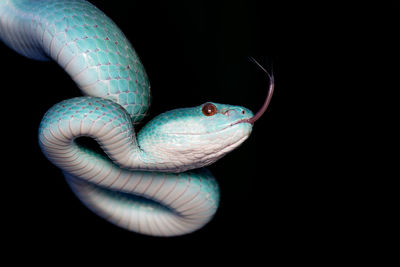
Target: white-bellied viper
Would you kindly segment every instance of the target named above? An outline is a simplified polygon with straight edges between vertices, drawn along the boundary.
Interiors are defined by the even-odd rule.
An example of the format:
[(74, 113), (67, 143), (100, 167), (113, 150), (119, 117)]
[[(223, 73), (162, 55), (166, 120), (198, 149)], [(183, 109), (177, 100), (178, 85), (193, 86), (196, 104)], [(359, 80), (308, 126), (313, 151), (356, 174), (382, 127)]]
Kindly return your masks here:
[[(45, 156), (54, 164), (60, 168), (73, 191), (86, 206), (107, 220), (123, 228), (143, 234), (159, 236), (171, 236), (189, 233), (203, 227), (215, 214), (219, 201), (219, 188), (212, 174), (202, 167), (211, 164), (240, 145), (250, 135), (253, 124), (266, 110), (273, 92), (273, 78), (270, 85), (269, 93), (263, 106), (255, 115), (246, 108), (209, 102), (199, 106), (172, 110), (159, 115), (146, 124), (136, 136), (133, 128), (146, 114), (150, 100), (150, 86), (146, 72), (134, 49), (119, 28), (100, 10), (85, 0), (1, 0), (0, 5), (0, 37), (5, 44), (26, 57), (38, 60), (55, 60), (73, 79), (85, 96), (66, 100), (54, 105), (44, 116), (39, 128), (39, 144)], [(86, 148), (75, 140), (82, 136), (89, 136), (97, 141), (108, 157)]]

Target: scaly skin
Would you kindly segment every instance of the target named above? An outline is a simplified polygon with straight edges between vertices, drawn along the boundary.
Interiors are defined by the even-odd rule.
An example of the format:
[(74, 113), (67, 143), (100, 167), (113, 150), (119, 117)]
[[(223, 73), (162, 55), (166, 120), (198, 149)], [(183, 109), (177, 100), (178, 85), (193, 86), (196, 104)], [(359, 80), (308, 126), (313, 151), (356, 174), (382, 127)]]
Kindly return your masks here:
[(88, 2), (79, 0), (59, 1), (48, 1), (6, 0), (0, 2), (1, 39), (9, 46), (21, 54), (30, 58), (40, 60), (53, 59), (66, 71), (77, 84), (84, 94), (110, 99), (122, 105), (132, 117), (134, 121), (140, 121), (145, 114), (150, 102), (150, 84), (143, 66), (132, 46), (121, 31), (104, 13)]
[[(209, 165), (240, 145), (251, 134), (252, 124), (248, 120), (253, 117), (252, 112), (242, 107), (212, 103), (216, 108), (216, 113), (206, 117), (201, 106), (174, 110), (159, 115), (147, 124), (136, 136), (132, 125), (140, 122), (146, 113), (150, 102), (150, 85), (144, 68), (130, 43), (114, 23), (92, 4), (82, 0), (56, 0), (52, 1), (18, 0), (2, 0), (0, 4), (0, 37), (4, 43), (22, 55), (37, 60), (53, 59), (69, 74), (86, 96), (66, 100), (53, 106), (45, 115), (39, 127), (39, 144), (44, 154), (50, 161), (61, 169), (68, 183), (82, 202), (97, 214), (114, 224), (129, 230), (148, 235), (165, 236), (182, 235), (199, 229), (211, 220), (217, 209), (219, 201), (219, 188), (211, 173), (202, 167)], [(74, 140), (81, 136), (89, 136), (95, 139), (104, 150), (108, 158), (80, 146)]]

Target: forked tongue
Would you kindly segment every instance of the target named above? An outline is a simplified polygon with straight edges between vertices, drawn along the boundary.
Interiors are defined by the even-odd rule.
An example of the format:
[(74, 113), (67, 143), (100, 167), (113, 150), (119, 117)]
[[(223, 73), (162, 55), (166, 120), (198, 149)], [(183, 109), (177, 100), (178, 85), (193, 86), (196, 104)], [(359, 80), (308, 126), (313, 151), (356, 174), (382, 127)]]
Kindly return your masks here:
[(251, 56), (250, 59), (262, 69), (268, 76), (270, 81), (269, 90), (266, 98), (264, 103), (258, 112), (252, 117), (246, 121), (252, 124), (260, 118), (264, 113), (267, 109), (270, 103), (274, 90), (274, 77), (263, 67), (253, 58)]

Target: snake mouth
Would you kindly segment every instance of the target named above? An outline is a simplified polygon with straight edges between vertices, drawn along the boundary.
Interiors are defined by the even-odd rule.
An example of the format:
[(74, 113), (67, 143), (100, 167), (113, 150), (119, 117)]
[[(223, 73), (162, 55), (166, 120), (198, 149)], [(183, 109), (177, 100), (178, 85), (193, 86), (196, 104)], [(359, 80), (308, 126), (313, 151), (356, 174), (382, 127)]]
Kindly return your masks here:
[(220, 133), (231, 128), (232, 127), (241, 123), (248, 123), (252, 125), (251, 121), (249, 120), (252, 118), (248, 118), (244, 119), (240, 119), (216, 131), (206, 132), (201, 133), (197, 133), (187, 132), (188, 133), (180, 132), (171, 132), (165, 134), (172, 135), (209, 135), (213, 134)]
[(241, 119), (231, 124), (227, 127), (225, 129), (232, 126), (236, 125), (240, 123), (248, 123), (252, 125), (253, 125), (253, 122), (250, 120), (253, 118), (249, 118), (245, 119)]
[(252, 118), (248, 118), (244, 119), (240, 119), (236, 121), (221, 129), (217, 131), (217, 133), (221, 132), (232, 127), (241, 123), (248, 123), (252, 125), (251, 121), (249, 120)]

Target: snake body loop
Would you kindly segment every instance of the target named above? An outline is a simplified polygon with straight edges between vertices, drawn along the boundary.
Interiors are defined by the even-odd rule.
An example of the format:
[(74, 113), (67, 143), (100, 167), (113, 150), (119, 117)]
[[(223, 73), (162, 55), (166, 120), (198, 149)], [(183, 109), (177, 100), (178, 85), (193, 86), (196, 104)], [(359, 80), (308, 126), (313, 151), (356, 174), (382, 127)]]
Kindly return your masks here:
[[(39, 144), (45, 156), (62, 171), (72, 190), (83, 203), (97, 214), (114, 224), (137, 233), (159, 236), (170, 236), (186, 234), (202, 228), (215, 215), (219, 201), (219, 189), (216, 181), (210, 172), (202, 167), (211, 164), (240, 145), (250, 134), (254, 120), (251, 111), (241, 107), (212, 103), (197, 107), (173, 110), (159, 115), (150, 122), (136, 135), (133, 125), (139, 123), (146, 113), (150, 102), (150, 84), (144, 68), (134, 49), (121, 31), (104, 13), (85, 0), (2, 0), (0, 4), (0, 39), (17, 52), (31, 59), (42, 60), (53, 59), (70, 75), (85, 96), (66, 100), (54, 105), (44, 116), (39, 128)], [(94, 138), (103, 149), (107, 157), (80, 146), (75, 140), (83, 135)]]

